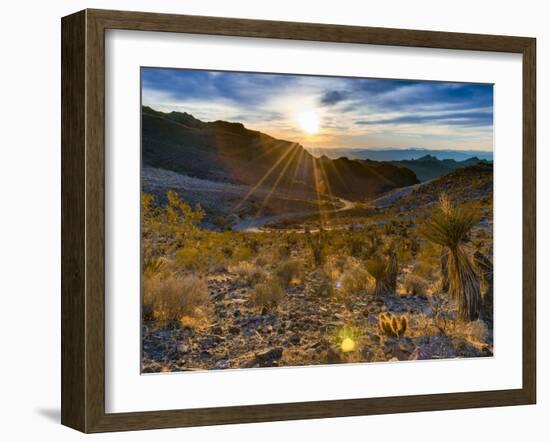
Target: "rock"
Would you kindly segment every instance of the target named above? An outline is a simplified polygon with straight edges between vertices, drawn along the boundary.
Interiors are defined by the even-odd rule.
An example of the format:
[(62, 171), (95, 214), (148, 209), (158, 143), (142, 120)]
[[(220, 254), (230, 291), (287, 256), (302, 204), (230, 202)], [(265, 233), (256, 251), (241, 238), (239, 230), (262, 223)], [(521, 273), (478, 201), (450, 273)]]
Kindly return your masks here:
[(219, 344), (225, 340), (221, 337), (216, 335), (209, 335), (204, 338), (200, 343), (200, 348), (203, 349), (208, 349), (214, 347)]
[(410, 356), (414, 352), (415, 346), (410, 338), (405, 337), (400, 339), (392, 338), (387, 338), (384, 344), (383, 350), (386, 357), (396, 358), (399, 360), (409, 360)]
[(282, 347), (276, 347), (257, 354), (255, 356), (256, 361), (259, 363), (260, 367), (265, 367), (274, 366), (274, 362), (278, 360), (282, 357), (283, 351)]
[(230, 366), (229, 361), (228, 361), (224, 359), (217, 361), (214, 366), (214, 369), (226, 369), (230, 368)]
[(206, 350), (204, 350), (199, 353), (199, 358), (202, 359), (208, 359), (212, 356), (210, 352)]
[(185, 344), (179, 344), (177, 347), (177, 351), (180, 353), (184, 354), (190, 352), (191, 350), (190, 346), (189, 346)]
[[(454, 345), (453, 344), (452, 339), (444, 335), (435, 335), (433, 336), (422, 336), (415, 339), (415, 343), (418, 348), (420, 355), (419, 359), (431, 359), (435, 358), (439, 359), (446, 358), (456, 358), (458, 355)], [(424, 356), (431, 356), (429, 357), (422, 357)]]
[(218, 335), (222, 335), (223, 334), (223, 330), (221, 326), (213, 326), (211, 330), (212, 334)]
[(291, 334), (289, 338), (288, 337), (289, 342), (293, 345), (296, 345), (300, 343), (300, 336), (295, 333)]
[(234, 326), (230, 326), (228, 330), (230, 334), (237, 335), (239, 334), (241, 330), (240, 327), (236, 326), (232, 325)]

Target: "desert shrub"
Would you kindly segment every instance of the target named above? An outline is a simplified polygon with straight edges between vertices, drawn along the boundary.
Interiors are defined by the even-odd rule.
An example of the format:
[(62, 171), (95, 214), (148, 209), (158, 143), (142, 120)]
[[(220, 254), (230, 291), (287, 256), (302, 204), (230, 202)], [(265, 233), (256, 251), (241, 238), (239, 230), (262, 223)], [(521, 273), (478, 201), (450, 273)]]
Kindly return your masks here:
[(421, 295), (425, 294), (428, 287), (428, 283), (425, 279), (420, 276), (413, 274), (408, 274), (405, 278), (404, 283), (403, 281), (403, 286), (405, 290), (408, 294), (417, 295)]
[(221, 230), (222, 231), (231, 230), (231, 221), (225, 216), (221, 216), (221, 215), (214, 218), (213, 222), (214, 226)]
[(318, 269), (311, 273), (309, 279), (308, 287), (307, 287), (310, 294), (317, 298), (328, 298), (332, 296), (334, 292), (333, 281), (330, 275), (322, 268), (318, 268)]
[(146, 319), (153, 319), (161, 321), (179, 321), (185, 316), (193, 317), (205, 313), (208, 307), (208, 287), (205, 280), (194, 275), (190, 275), (182, 277), (173, 275), (164, 278), (156, 277), (144, 278), (143, 289), (143, 314)]
[(199, 204), (194, 209), (179, 197), (177, 193), (169, 190), (166, 195), (167, 203), (162, 207), (154, 205), (154, 198), (152, 195), (143, 193), (141, 198), (142, 214), (142, 235), (146, 237), (154, 235), (159, 235), (164, 237), (171, 243), (181, 243), (197, 234), (200, 230), (198, 226), (204, 217), (204, 212)]
[(351, 294), (366, 290), (370, 279), (369, 274), (366, 269), (356, 264), (347, 264), (347, 265), (341, 278), (341, 285), (343, 290), (347, 293)]
[(430, 241), (424, 241), (415, 257), (414, 269), (414, 273), (427, 279), (432, 279), (436, 277), (440, 264), (441, 247)]
[(386, 314), (384, 313), (379, 316), (379, 328), (382, 334), (393, 337), (399, 338), (405, 336), (409, 325), (408, 320), (406, 316), (397, 317), (396, 315)]
[(148, 257), (143, 260), (142, 272), (144, 276), (153, 276), (161, 272), (163, 268), (166, 260), (161, 257)]
[(466, 335), (467, 339), (474, 342), (485, 343), (488, 341), (490, 333), (488, 327), (484, 321), (478, 319), (478, 320), (467, 323), (462, 332)]
[(248, 244), (244, 243), (239, 243), (234, 246), (232, 254), (232, 258), (233, 262), (248, 261), (252, 259), (254, 255), (253, 251)]
[(256, 284), (266, 279), (267, 275), (266, 271), (254, 264), (244, 261), (230, 267), (230, 271), (237, 274), (239, 278), (247, 283)]
[(266, 250), (265, 250), (261, 252), (254, 258), (254, 261), (255, 265), (261, 267), (265, 267), (272, 264), (274, 261), (274, 257), (272, 253), (272, 251)]
[(283, 287), (288, 287), (294, 278), (300, 278), (302, 274), (302, 268), (303, 266), (301, 260), (291, 259), (283, 261), (275, 268), (274, 272), (274, 276), (278, 278), (281, 283)]
[(458, 301), (459, 310), (458, 315), (461, 320), (473, 321), (479, 317), (481, 306), (481, 297), (480, 284), (471, 259), (466, 253), (464, 246), (464, 240), (477, 222), (478, 216), (474, 210), (464, 207), (454, 207), (444, 193), (440, 198), (439, 206), (435, 208), (420, 231), (426, 238), (448, 250), (447, 266), (449, 281), (449, 294)]
[(182, 247), (176, 251), (175, 260), (177, 266), (185, 270), (197, 270), (205, 265), (204, 259), (205, 255), (199, 252), (198, 248), (192, 247)]
[(279, 303), (284, 299), (285, 293), (279, 281), (273, 277), (264, 282), (257, 284), (255, 287), (251, 297), (252, 303), (263, 310), (271, 311), (276, 309)]

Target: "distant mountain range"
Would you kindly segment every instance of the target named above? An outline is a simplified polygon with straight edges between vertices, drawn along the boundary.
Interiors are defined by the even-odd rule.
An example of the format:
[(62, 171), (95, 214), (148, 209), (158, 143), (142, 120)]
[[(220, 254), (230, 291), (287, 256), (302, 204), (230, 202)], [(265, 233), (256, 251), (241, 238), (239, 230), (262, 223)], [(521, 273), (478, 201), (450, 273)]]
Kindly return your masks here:
[(325, 155), (331, 158), (347, 157), (353, 159), (368, 159), (376, 161), (390, 161), (415, 160), (426, 156), (427, 155), (432, 156), (440, 160), (445, 160), (449, 159), (457, 161), (463, 161), (475, 157), (480, 160), (493, 161), (493, 153), (485, 151), (463, 150), (434, 150), (422, 148), (415, 148), (399, 149), (395, 148), (379, 149), (375, 149), (327, 148), (306, 148), (313, 154), (317, 156)]
[(286, 192), (291, 199), (295, 195), (298, 199), (305, 193), (319, 192), (347, 199), (362, 200), (398, 187), (408, 186), (419, 182), (413, 170), (395, 164), (342, 158), (332, 159), (324, 155), (318, 158), (311, 154), (299, 144), (274, 138), (264, 133), (247, 129), (242, 124), (223, 121), (203, 122), (186, 113), (173, 112), (165, 113), (142, 106), (142, 165), (173, 171), (193, 177), (220, 182), (249, 185)]
[(492, 162), (476, 157), (472, 157), (461, 161), (457, 161), (453, 159), (445, 159), (441, 160), (432, 155), (426, 155), (414, 160), (389, 161), (387, 163), (401, 167), (406, 167), (415, 172), (416, 175), (420, 181), (427, 181), (447, 174), (457, 169), (480, 163), (486, 163), (490, 164)]

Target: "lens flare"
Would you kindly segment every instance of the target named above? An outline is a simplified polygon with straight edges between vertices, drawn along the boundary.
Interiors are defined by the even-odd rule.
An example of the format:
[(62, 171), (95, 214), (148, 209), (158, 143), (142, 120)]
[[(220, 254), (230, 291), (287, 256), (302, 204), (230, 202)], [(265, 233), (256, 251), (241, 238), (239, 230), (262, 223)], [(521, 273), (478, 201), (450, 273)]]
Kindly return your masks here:
[(344, 338), (341, 344), (341, 351), (345, 353), (353, 351), (355, 348), (356, 344), (354, 340), (350, 338)]

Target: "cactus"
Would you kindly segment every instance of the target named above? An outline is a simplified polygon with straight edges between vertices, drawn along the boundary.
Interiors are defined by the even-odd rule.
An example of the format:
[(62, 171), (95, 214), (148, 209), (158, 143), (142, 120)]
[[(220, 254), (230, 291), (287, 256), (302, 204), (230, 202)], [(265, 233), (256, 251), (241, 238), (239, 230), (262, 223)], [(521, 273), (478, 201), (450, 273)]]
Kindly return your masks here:
[(385, 335), (393, 337), (398, 338), (404, 337), (409, 327), (408, 321), (407, 317), (403, 315), (400, 317), (393, 315), (384, 313), (379, 316), (379, 327), (381, 332)]

